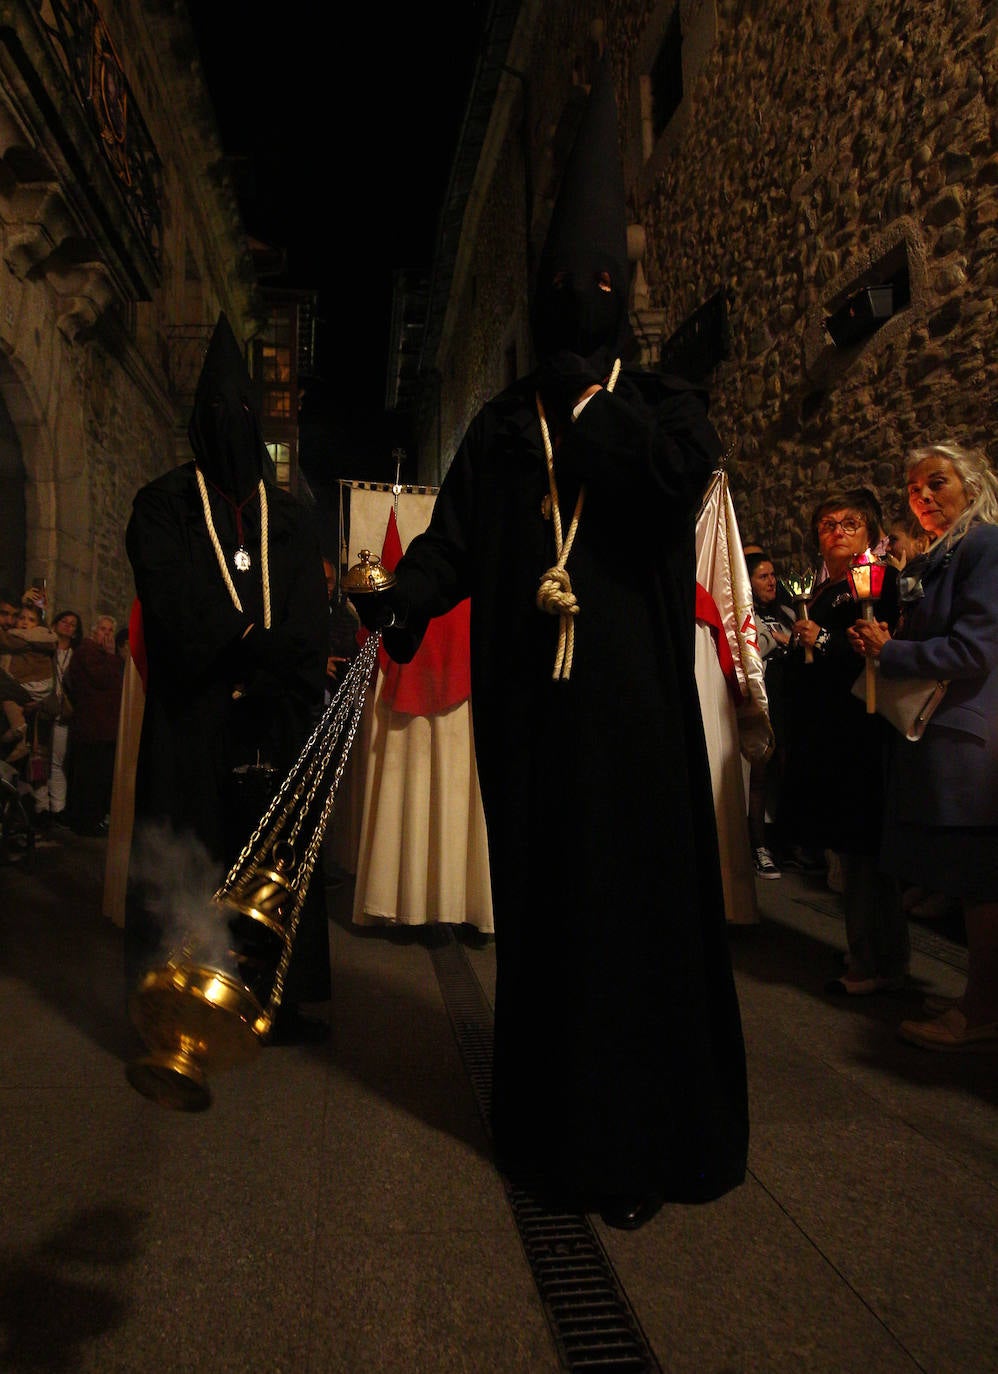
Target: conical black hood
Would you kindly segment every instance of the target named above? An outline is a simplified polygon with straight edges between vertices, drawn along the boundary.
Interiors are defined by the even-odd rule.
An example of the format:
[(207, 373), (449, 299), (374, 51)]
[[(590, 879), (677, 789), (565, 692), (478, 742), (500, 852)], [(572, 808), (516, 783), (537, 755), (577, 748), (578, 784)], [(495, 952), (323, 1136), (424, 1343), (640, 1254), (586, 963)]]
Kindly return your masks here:
[[(594, 361), (631, 356), (635, 347), (628, 317), (630, 273), (627, 255), (626, 200), (618, 140), (616, 100), (609, 57), (602, 56), (564, 174), (538, 266), (531, 324), (539, 361), (565, 350)], [(600, 284), (601, 273), (609, 273), (611, 290), (607, 292)]]
[(252, 382), (240, 348), (225, 313), (221, 313), (215, 326), (198, 381), (188, 435), (198, 465), (209, 482), (237, 502), (245, 500), (270, 466), (255, 406)]

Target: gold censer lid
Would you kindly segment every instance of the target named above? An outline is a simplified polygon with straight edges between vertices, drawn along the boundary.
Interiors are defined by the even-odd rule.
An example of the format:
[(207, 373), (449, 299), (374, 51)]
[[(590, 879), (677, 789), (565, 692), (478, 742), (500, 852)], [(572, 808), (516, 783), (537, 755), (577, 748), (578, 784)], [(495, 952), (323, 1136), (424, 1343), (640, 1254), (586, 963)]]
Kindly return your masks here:
[(383, 567), (380, 558), (372, 554), (370, 550), (365, 548), (360, 550), (358, 563), (352, 566), (343, 577), (341, 584), (343, 592), (350, 596), (384, 591), (393, 586), (396, 579), (392, 572)]

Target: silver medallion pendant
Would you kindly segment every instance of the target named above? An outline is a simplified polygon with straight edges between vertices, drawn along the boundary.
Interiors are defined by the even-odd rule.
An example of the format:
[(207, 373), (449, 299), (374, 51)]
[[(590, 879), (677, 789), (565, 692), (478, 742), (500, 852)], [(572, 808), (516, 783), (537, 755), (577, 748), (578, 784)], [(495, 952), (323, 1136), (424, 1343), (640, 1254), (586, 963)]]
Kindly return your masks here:
[(237, 570), (244, 572), (250, 569), (251, 565), (251, 559), (249, 554), (245, 547), (240, 546), (235, 552), (233, 561)]

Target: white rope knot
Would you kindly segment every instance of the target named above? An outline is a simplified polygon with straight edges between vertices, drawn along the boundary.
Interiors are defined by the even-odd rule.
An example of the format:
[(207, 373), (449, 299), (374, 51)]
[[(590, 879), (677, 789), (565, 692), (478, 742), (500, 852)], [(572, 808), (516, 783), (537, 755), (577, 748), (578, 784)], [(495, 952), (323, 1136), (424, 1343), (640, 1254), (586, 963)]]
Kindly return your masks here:
[(578, 614), (579, 606), (571, 587), (570, 576), (564, 568), (556, 565), (548, 569), (541, 578), (536, 599), (539, 610), (560, 616), (557, 650), (553, 674), (554, 680), (567, 680), (570, 676), (574, 653), (574, 617)]
[[(542, 400), (538, 391), (535, 397), (546, 462), (556, 549), (559, 563), (542, 574), (535, 604), (540, 610), (560, 616), (558, 644), (553, 674), (553, 680), (569, 680), (574, 653), (574, 617), (578, 614), (579, 606), (572, 590), (569, 576), (564, 566), (571, 551), (585, 500), (585, 485), (580, 488), (574, 513), (567, 534), (563, 537), (562, 519), (554, 470), (554, 454)], [(618, 379), (621, 363), (616, 359), (605, 389), (612, 393)]]
[(548, 569), (541, 577), (536, 599), (536, 603), (539, 609), (550, 614), (565, 614), (573, 616), (578, 614), (579, 606), (571, 587), (571, 582), (568, 572), (563, 568), (555, 566)]

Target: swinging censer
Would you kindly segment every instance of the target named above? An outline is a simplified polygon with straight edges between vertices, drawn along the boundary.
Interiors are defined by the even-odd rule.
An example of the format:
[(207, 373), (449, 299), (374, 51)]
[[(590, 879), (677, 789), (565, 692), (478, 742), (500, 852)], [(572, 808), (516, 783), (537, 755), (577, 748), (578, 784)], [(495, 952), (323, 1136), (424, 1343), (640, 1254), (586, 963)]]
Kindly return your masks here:
[[(127, 1065), (126, 1075), (133, 1088), (161, 1105), (187, 1111), (204, 1110), (211, 1102), (208, 1074), (251, 1062), (266, 1041), (281, 1001), (302, 908), (377, 662), (380, 635), (374, 632), (366, 640), (304, 748), (212, 900), (217, 911), (207, 932), (190, 930), (179, 938), (163, 964), (147, 969), (131, 995), (128, 1012), (148, 1051)], [(343, 580), (343, 590), (352, 596), (386, 590), (395, 579), (366, 548)]]

